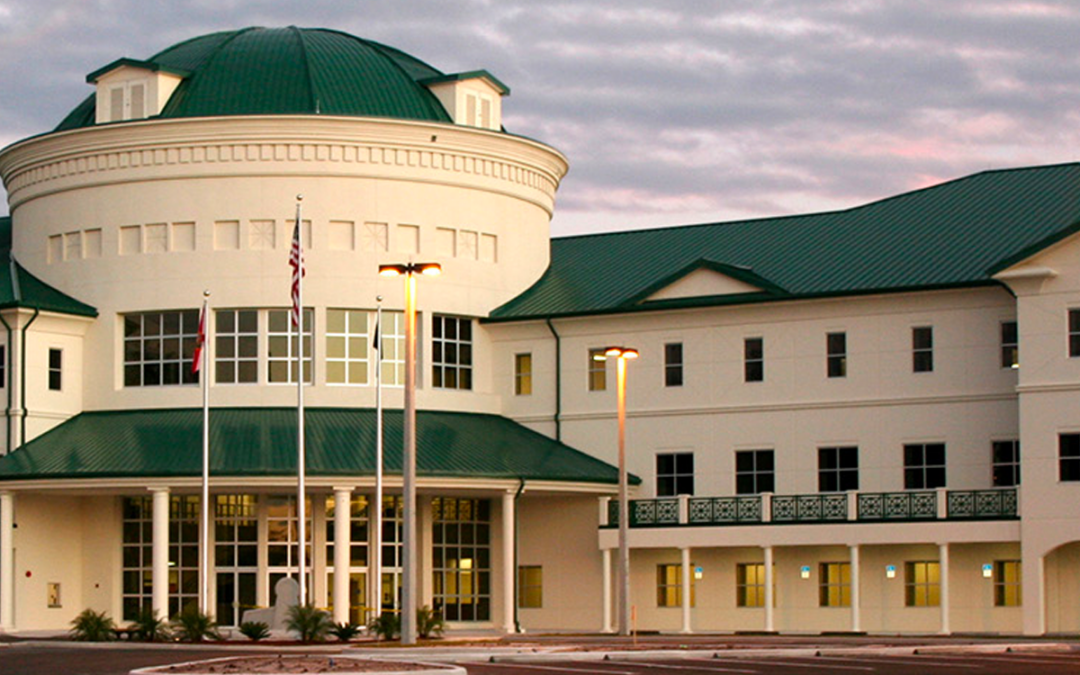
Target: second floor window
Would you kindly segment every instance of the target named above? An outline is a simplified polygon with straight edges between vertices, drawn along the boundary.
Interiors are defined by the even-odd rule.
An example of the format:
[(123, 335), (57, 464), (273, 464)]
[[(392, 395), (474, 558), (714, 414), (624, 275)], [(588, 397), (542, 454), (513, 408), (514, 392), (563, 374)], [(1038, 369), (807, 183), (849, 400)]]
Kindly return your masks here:
[(124, 386), (166, 386), (198, 383), (198, 375), (192, 372), (192, 363), (198, 331), (199, 310), (183, 310), (179, 311), (163, 311), (128, 314), (123, 316), (124, 344)]
[(588, 363), (587, 367), (588, 381), (588, 391), (602, 391), (606, 390), (606, 360), (601, 360), (597, 357), (603, 357), (606, 351), (602, 348), (594, 348), (588, 350)]
[[(298, 372), (297, 357), (300, 352), (300, 341), (297, 327), (291, 325), (289, 309), (276, 309), (267, 311), (268, 327), (268, 351), (267, 355), (268, 375), (268, 382), (296, 384)], [(303, 313), (303, 349), (302, 354), (304, 383), (312, 383), (312, 336), (314, 320), (314, 314), (312, 308), (304, 308)]]
[(471, 319), (434, 315), (432, 326), (432, 386), (437, 388), (467, 390), (472, 390), (472, 348)]
[(656, 455), (657, 497), (676, 496), (681, 494), (694, 495), (694, 462), (693, 453), (661, 453)]
[(994, 487), (1012, 487), (1020, 484), (1020, 448), (1018, 440), (1007, 440), (1005, 441), (993, 441), (992, 446), (992, 483)]
[(1018, 355), (1018, 324), (1014, 321), (1002, 322), (1000, 330), (1001, 338), (1001, 368), (1016, 368), (1019, 366)]
[(832, 492), (852, 490), (857, 490), (859, 486), (858, 463), (858, 448), (854, 446), (828, 447), (819, 448), (819, 492)]
[(913, 372), (930, 372), (934, 370), (933, 353), (933, 327), (917, 327), (912, 329), (912, 340)]
[(1070, 357), (1080, 357), (1080, 309), (1070, 309), (1068, 312), (1068, 349)]
[(942, 488), (946, 486), (946, 449), (944, 443), (928, 443), (924, 444), (904, 444), (904, 488), (910, 490), (916, 490)]
[(682, 386), (683, 382), (683, 343), (669, 343), (665, 345), (664, 355), (665, 353), (665, 386), (670, 387), (675, 387)]
[(746, 382), (759, 382), (764, 380), (764, 353), (763, 338), (757, 337), (755, 338), (746, 338), (744, 341), (744, 378)]
[(341, 384), (366, 385), (373, 379), (369, 367), (371, 355), (369, 325), (369, 312), (362, 310), (328, 309), (326, 316), (326, 380), (328, 384)]
[(219, 310), (215, 312), (215, 340), (214, 345), (215, 377), (217, 384), (238, 383), (256, 383), (258, 379), (258, 336), (259, 330), (258, 311), (253, 309), (242, 310)]
[(515, 369), (515, 376), (514, 385), (515, 395), (531, 395), (532, 391), (532, 358), (531, 353), (523, 353), (521, 354), (516, 354), (514, 363)]
[(48, 354), (49, 366), (48, 377), (48, 386), (49, 390), (58, 391), (62, 390), (62, 350), (57, 348), (50, 348)]
[(847, 360), (846, 333), (842, 332), (833, 332), (826, 335), (827, 349), (827, 376), (830, 378), (842, 378), (846, 377), (847, 371)]
[(1080, 481), (1080, 434), (1076, 433), (1059, 434), (1059, 480), (1065, 482)]
[(774, 455), (773, 450), (745, 450), (735, 452), (736, 465), (735, 469), (736, 489), (737, 494), (755, 494), (765, 492), (773, 492), (775, 488), (775, 478)]

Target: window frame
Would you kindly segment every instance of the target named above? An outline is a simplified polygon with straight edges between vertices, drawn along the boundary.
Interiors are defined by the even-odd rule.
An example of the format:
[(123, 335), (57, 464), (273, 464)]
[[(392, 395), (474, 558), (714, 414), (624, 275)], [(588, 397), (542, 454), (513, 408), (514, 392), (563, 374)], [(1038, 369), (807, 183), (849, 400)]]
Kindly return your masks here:
[[(655, 461), (656, 475), (656, 497), (675, 497), (682, 494), (693, 496), (694, 492), (694, 452), (676, 451), (678, 452), (657, 452)], [(661, 465), (670, 463), (670, 467)]]
[(819, 486), (818, 491), (823, 493), (844, 492), (859, 489), (859, 481), (858, 446), (844, 445), (846, 446), (824, 446), (818, 448), (818, 468)]
[(913, 326), (911, 330), (912, 348), (912, 373), (934, 372), (934, 343), (933, 326)]
[(826, 608), (847, 608), (851, 606), (851, 561), (819, 562), (819, 607)]
[(516, 353), (514, 359), (514, 394), (517, 396), (528, 396), (532, 394), (532, 352)]
[[(657, 608), (682, 608), (682, 563), (657, 563)], [(690, 574), (690, 608), (696, 607), (696, 586), (693, 574)], [(692, 561), (690, 565), (691, 571), (694, 567)]]
[(1069, 308), (1067, 314), (1067, 337), (1068, 357), (1073, 358), (1080, 357), (1080, 308)]
[(1023, 607), (1022, 578), (1022, 561), (1018, 559), (1012, 560), (994, 560), (994, 576), (993, 580), (994, 592), (994, 607)]
[(765, 378), (765, 371), (764, 338), (759, 336), (757, 337), (744, 337), (744, 382), (763, 382)]
[(587, 387), (589, 392), (604, 391), (607, 389), (606, 384), (606, 360), (600, 360), (594, 357), (605, 355), (605, 348), (589, 348), (587, 353), (588, 357), (587, 374)]
[(525, 609), (543, 609), (543, 565), (518, 565), (518, 608)]
[(684, 380), (684, 351), (682, 342), (672, 342), (664, 344), (664, 383), (665, 387), (679, 387), (683, 386)]
[(1020, 443), (1018, 439), (1009, 439), (1007, 440), (994, 440), (991, 444), (991, 481), (993, 487), (1015, 487), (1020, 485), (1021, 473), (1021, 466)]
[(473, 387), (473, 348), (474, 344), (472, 319), (467, 317), (439, 314), (433, 314), (432, 319), (432, 379), (431, 386), (436, 389), (455, 391), (471, 391)]
[(762, 561), (755, 563), (736, 563), (735, 581), (736, 585), (736, 607), (743, 608), (762, 608), (766, 606), (765, 595), (766, 586), (765, 573), (765, 565)]
[(905, 607), (940, 607), (941, 601), (941, 567), (939, 561), (905, 561)]
[[(198, 385), (202, 373), (192, 373), (192, 366), (198, 333), (199, 309), (181, 309), (177, 310), (162, 310), (119, 314), (123, 336), (122, 380), (124, 388), (187, 386)], [(165, 340), (178, 340), (179, 354), (177, 358), (165, 358)], [(166, 327), (172, 316), (176, 317), (178, 333), (165, 333)], [(157, 333), (147, 333), (147, 322), (155, 318), (159, 323)], [(158, 342), (156, 357), (147, 358), (149, 345)], [(153, 367), (157, 368), (157, 381), (147, 383), (147, 376)], [(177, 382), (168, 382), (166, 375), (175, 365)], [(132, 332), (132, 321), (138, 317), (138, 334)], [(130, 375), (137, 372), (138, 383), (129, 383)], [(137, 347), (138, 359), (132, 359), (131, 347)]]
[[(302, 317), (303, 331), (300, 335), (291, 322), (291, 308), (272, 308), (264, 310), (267, 318), (266, 323), (265, 383), (271, 385), (297, 385), (296, 349), (300, 349), (303, 355), (301, 359), (304, 383), (308, 385), (314, 384), (314, 366), (315, 356), (314, 351), (315, 322), (314, 309), (306, 306), (301, 313)], [(285, 356), (274, 355), (274, 345), (280, 343), (283, 338), (287, 347)], [(275, 365), (285, 364), (286, 379), (281, 379), (281, 374), (275, 371)], [(283, 315), (286, 330), (275, 329), (275, 323), (280, 324)]]
[(1003, 369), (1014, 369), (1019, 367), (1018, 321), (1014, 320), (1009, 321), (1002, 321), (1000, 324), (1000, 350), (1001, 362), (1000, 364)]
[(49, 391), (62, 391), (63, 377), (63, 348), (50, 347), (48, 350), (48, 377), (47, 386)]
[(1059, 482), (1075, 482), (1080, 481), (1080, 433), (1074, 432), (1059, 433), (1058, 455), (1059, 467)]
[[(327, 386), (369, 386), (374, 383), (372, 350), (374, 334), (373, 318), (370, 310), (350, 308), (326, 308), (324, 335), (326, 353), (324, 357), (325, 379)], [(356, 317), (364, 317), (362, 330), (353, 326)], [(354, 381), (353, 375), (359, 369), (363, 374), (363, 378)], [(340, 373), (332, 372), (331, 364), (340, 364)], [(337, 330), (334, 325), (338, 320), (339, 313), (341, 321), (341, 329)], [(359, 355), (353, 348), (356, 343), (362, 344)]]
[(844, 331), (826, 332), (826, 360), (827, 364), (826, 373), (828, 378), (838, 379), (847, 377), (847, 333)]
[[(224, 385), (259, 385), (260, 331), (260, 313), (258, 309), (246, 308), (224, 308), (214, 310), (214, 348), (213, 352), (214, 370), (214, 383)], [(241, 329), (241, 314), (246, 317), (254, 314), (255, 324), (254, 333)], [(242, 345), (250, 344), (250, 339), (254, 337), (255, 356), (241, 355)], [(253, 370), (250, 374), (251, 379), (240, 379), (243, 364), (253, 364)], [(232, 314), (232, 331), (224, 330), (221, 322), (223, 317)], [(232, 378), (222, 378), (222, 366), (232, 364)], [(224, 344), (232, 344), (231, 355), (225, 356)]]
[[(748, 449), (735, 451), (735, 474), (736, 494), (758, 494), (775, 492), (775, 453), (773, 449)], [(750, 486), (744, 485), (747, 480), (751, 482)], [(749, 462), (739, 460), (749, 458)]]
[[(930, 490), (947, 487), (947, 448), (945, 442), (927, 442), (923, 443), (907, 443), (903, 445), (904, 475), (904, 490)], [(929, 460), (938, 458), (928, 456), (932, 452), (936, 455), (940, 446), (941, 462), (932, 462)]]

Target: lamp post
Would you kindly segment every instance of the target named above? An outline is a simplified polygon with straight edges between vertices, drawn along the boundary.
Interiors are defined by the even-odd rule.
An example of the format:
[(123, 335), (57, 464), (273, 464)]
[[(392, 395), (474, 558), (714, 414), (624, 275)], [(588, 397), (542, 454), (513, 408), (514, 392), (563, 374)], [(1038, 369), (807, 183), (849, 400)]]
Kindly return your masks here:
[(432, 276), (442, 273), (439, 263), (405, 263), (379, 265), (379, 276), (405, 276), (405, 368), (403, 430), (403, 563), (401, 622), (401, 644), (411, 645), (416, 643), (417, 575), (416, 496), (415, 486), (416, 468), (415, 407), (416, 320), (415, 297), (416, 288), (415, 277), (417, 273)]
[(626, 361), (638, 358), (639, 354), (636, 349), (619, 346), (611, 346), (604, 349), (603, 354), (598, 354), (593, 358), (603, 361), (614, 359), (616, 363), (616, 374), (618, 433), (619, 509), (618, 526), (619, 561), (618, 568), (618, 609), (619, 635), (629, 636), (631, 623), (629, 549), (628, 540), (629, 514), (628, 499), (628, 475), (625, 452), (626, 380)]

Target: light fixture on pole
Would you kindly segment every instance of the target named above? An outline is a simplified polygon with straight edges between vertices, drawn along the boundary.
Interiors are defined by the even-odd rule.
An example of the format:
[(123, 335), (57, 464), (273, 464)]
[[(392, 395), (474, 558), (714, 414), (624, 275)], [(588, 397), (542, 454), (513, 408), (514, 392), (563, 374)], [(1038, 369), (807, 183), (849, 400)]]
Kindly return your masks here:
[(603, 353), (597, 353), (593, 358), (598, 361), (615, 360), (617, 376), (618, 447), (619, 495), (618, 537), (619, 553), (618, 576), (618, 618), (620, 635), (629, 635), (631, 623), (629, 552), (628, 537), (629, 518), (628, 495), (628, 475), (625, 452), (626, 380), (626, 361), (638, 358), (639, 353), (636, 349), (619, 346), (604, 347)]
[(418, 580), (417, 571), (416, 500), (415, 482), (416, 474), (415, 399), (416, 379), (415, 375), (416, 353), (416, 341), (415, 274), (434, 276), (441, 273), (441, 266), (437, 263), (410, 263), (404, 264), (385, 264), (379, 266), (379, 276), (405, 276), (405, 336), (406, 340), (403, 425), (403, 552), (401, 626), (401, 643), (408, 645), (415, 644), (417, 639), (416, 620)]

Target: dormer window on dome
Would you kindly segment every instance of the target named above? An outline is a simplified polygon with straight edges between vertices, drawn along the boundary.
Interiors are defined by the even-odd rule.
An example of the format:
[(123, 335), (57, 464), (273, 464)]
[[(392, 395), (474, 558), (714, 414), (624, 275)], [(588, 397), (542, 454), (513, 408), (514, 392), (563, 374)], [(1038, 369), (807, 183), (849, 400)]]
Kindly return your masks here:
[(87, 82), (96, 85), (96, 100), (95, 120), (97, 124), (121, 121), (143, 119), (160, 114), (165, 105), (177, 87), (189, 73), (178, 69), (172, 69), (151, 62), (122, 58), (88, 75)]
[(501, 98), (510, 94), (509, 88), (485, 70), (476, 70), (463, 73), (451, 74), (419, 80), (434, 94), (450, 116), (455, 124), (470, 126), (493, 130), (501, 130)]

